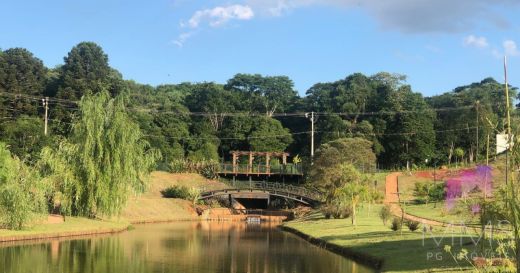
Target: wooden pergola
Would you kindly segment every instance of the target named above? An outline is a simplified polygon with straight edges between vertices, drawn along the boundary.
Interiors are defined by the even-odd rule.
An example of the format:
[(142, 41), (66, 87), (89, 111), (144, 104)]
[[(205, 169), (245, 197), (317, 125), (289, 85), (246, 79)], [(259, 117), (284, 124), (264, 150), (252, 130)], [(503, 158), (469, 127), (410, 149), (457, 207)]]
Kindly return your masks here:
[(287, 165), (287, 158), (290, 154), (286, 152), (263, 152), (243, 151), (231, 151), (230, 153), (232, 156), (232, 166), (235, 173), (238, 165), (238, 158), (241, 156), (248, 156), (248, 172), (252, 172), (253, 163), (254, 157), (265, 157), (265, 165), (268, 173), (270, 173), (270, 164), (271, 158), (282, 158), (282, 165)]

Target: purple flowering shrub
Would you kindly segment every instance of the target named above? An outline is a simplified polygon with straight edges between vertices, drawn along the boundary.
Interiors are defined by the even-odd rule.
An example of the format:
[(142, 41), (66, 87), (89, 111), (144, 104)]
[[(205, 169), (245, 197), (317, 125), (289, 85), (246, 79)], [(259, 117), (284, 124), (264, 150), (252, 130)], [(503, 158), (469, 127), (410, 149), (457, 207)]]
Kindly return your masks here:
[[(480, 197), (492, 197), (492, 168), (488, 166), (477, 166), (477, 168), (473, 170), (464, 170), (459, 176), (449, 179), (446, 184), (446, 209), (450, 210), (454, 208), (458, 200), (463, 200), (466, 204), (467, 200), (470, 195), (478, 193)], [(472, 214), (478, 214), (481, 208), (479, 203), (474, 203), (469, 206)]]

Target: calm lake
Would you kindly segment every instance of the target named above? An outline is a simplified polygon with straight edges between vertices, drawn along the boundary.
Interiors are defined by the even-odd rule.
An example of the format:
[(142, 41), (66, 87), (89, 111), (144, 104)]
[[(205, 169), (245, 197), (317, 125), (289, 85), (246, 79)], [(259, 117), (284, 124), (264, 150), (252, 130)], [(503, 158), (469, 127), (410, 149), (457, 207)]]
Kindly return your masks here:
[(188, 273), (312, 273), (375, 272), (373, 270), (323, 249), (314, 246), (296, 236), (279, 230), (273, 225), (224, 222), (179, 222), (174, 223), (139, 225), (133, 230), (119, 234), (70, 239), (62, 239), (12, 244), (0, 244), (0, 273), (81, 273), (85, 272), (92, 273), (132, 273), (165, 272)]

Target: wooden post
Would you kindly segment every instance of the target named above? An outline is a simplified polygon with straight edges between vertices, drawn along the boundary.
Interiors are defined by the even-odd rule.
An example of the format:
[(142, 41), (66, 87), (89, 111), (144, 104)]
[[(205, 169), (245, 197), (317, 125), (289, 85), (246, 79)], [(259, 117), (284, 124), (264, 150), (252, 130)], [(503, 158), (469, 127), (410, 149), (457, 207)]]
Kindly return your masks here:
[(232, 162), (233, 167), (233, 171), (236, 175), (237, 171), (237, 154), (238, 153), (234, 152), (232, 154), (233, 157)]
[(253, 154), (250, 150), (249, 154), (249, 158), (248, 173), (250, 174), (252, 172), (253, 166)]
[(284, 153), (282, 155), (282, 161), (283, 165), (287, 165), (287, 155), (288, 154)]
[(270, 174), (270, 153), (266, 153), (266, 171), (269, 176)]

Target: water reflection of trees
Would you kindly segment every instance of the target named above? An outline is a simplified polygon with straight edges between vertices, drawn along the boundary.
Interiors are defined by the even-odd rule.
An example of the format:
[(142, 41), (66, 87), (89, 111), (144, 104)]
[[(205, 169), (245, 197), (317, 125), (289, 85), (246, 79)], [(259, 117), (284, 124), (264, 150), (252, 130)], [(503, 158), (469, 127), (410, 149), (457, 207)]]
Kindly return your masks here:
[(52, 241), (47, 243), (27, 244), (15, 246), (4, 247), (0, 247), (0, 263), (2, 267), (1, 273), (58, 273), (62, 272), (73, 273), (78, 272), (91, 273), (114, 272), (148, 272), (145, 261), (139, 258), (133, 259), (140, 253), (125, 253), (123, 241), (116, 237), (108, 237), (106, 238), (98, 238), (78, 240), (57, 241)]
[(24, 273), (28, 272), (41, 273), (51, 273), (69, 272), (73, 273), (136, 272), (171, 272), (194, 273), (219, 272), (275, 272), (279, 273), (292, 272), (368, 272), (357, 268), (356, 264), (324, 250), (310, 245), (292, 235), (280, 231), (269, 225), (248, 225), (244, 223), (220, 222), (188, 222), (181, 223), (138, 226), (135, 230), (117, 235), (76, 240), (57, 240), (49, 242), (0, 247), (0, 263), (4, 273)]

